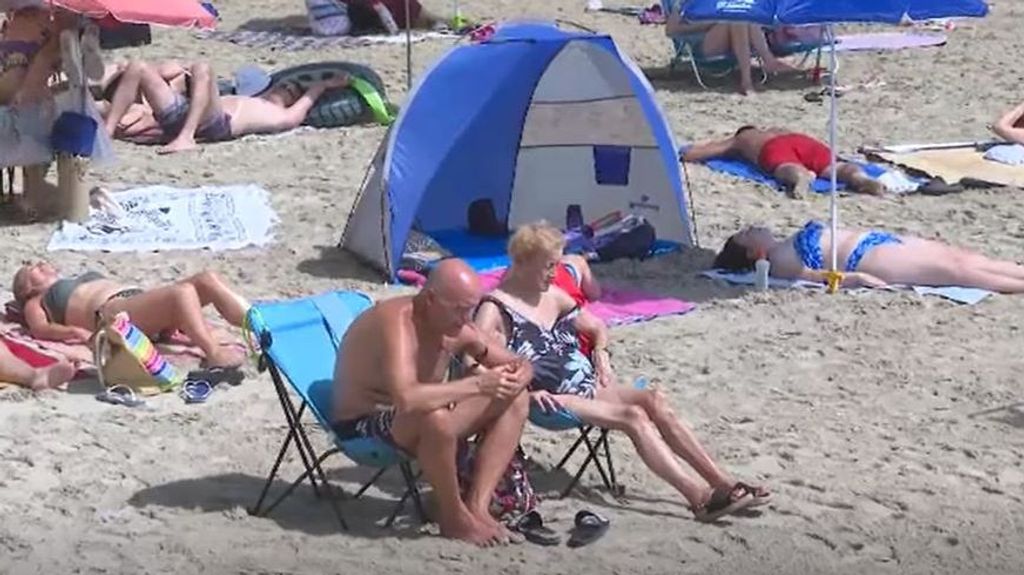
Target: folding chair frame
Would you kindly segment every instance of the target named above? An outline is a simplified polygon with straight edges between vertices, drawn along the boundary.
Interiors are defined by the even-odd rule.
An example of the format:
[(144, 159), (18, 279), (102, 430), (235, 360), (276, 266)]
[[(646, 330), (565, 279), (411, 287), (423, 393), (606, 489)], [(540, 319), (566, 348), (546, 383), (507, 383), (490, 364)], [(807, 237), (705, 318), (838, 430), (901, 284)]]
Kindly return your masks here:
[[(617, 482), (608, 439), (609, 430), (602, 428), (596, 442), (591, 440), (590, 433), (594, 430), (594, 426), (582, 426), (578, 428), (580, 436), (556, 465), (555, 469), (562, 469), (582, 444), (587, 447), (587, 456), (566, 488), (561, 492), (560, 497), (565, 498), (579, 482), (583, 474), (591, 463), (595, 465), (606, 489), (616, 497), (621, 496), (624, 492), (624, 487)], [(603, 451), (607, 472), (600, 460), (601, 450)]]
[[(337, 499), (345, 500), (349, 497), (342, 488), (330, 484), (321, 465), (329, 457), (342, 451), (336, 446), (317, 456), (301, 420), (308, 404), (304, 399), (297, 411), (282, 376), (273, 359), (266, 354), (271, 342), (270, 334), (265, 332), (261, 337), (262, 352), (259, 361), (259, 372), (269, 370), (278, 398), (287, 421), (289, 429), (257, 501), (248, 513), (257, 516), (266, 516), (294, 491), (299, 485), (308, 480), (317, 498), (326, 497), (342, 529), (349, 529)], [(263, 505), (271, 486), (292, 443), (298, 451), (305, 471), (295, 480), (268, 506)], [(427, 521), (417, 483), (419, 475), (414, 473), (410, 462), (406, 460), (398, 464), (406, 486), (405, 491), (385, 523), (385, 527), (390, 528), (410, 497), (413, 499), (416, 514), (421, 522)], [(390, 467), (381, 467), (350, 499), (359, 499)], [(333, 494), (334, 489), (338, 494), (338, 498)]]

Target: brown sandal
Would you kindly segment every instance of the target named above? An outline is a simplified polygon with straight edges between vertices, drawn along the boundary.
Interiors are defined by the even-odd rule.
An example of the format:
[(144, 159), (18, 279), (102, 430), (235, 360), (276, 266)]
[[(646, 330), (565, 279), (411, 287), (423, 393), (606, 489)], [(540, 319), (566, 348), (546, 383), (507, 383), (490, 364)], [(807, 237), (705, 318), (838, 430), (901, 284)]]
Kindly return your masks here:
[[(738, 485), (731, 488), (717, 488), (713, 490), (708, 500), (702, 506), (691, 508), (698, 521), (709, 523), (713, 522), (725, 515), (730, 514), (750, 506), (755, 499), (748, 490), (737, 489)], [(742, 492), (738, 498), (733, 499), (733, 494), (738, 491)]]

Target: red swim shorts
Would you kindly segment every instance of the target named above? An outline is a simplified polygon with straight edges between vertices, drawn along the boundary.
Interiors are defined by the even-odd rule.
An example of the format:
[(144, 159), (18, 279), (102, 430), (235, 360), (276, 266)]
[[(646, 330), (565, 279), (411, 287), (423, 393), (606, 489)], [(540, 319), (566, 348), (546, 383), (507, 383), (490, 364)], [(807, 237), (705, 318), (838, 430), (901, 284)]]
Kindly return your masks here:
[(778, 167), (785, 164), (796, 164), (801, 165), (819, 176), (827, 174), (831, 165), (831, 156), (830, 149), (822, 143), (806, 134), (792, 133), (775, 137), (765, 142), (759, 155), (758, 162), (760, 168), (768, 174), (773, 174)]

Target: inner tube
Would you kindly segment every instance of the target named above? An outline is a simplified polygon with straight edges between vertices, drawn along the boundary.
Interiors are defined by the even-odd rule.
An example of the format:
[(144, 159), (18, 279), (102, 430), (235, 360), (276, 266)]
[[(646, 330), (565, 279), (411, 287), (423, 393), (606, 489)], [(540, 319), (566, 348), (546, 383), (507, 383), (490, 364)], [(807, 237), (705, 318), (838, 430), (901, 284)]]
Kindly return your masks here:
[[(319, 98), (302, 124), (319, 128), (340, 127), (376, 121), (374, 112), (357, 90), (350, 87), (328, 90)], [(384, 85), (378, 74), (367, 66), (350, 62), (332, 61), (299, 65), (274, 72), (271, 76), (271, 87), (287, 83), (296, 84), (305, 89), (312, 83), (330, 79), (341, 73), (346, 73), (367, 83), (379, 94), (381, 99), (386, 103), (386, 95)]]

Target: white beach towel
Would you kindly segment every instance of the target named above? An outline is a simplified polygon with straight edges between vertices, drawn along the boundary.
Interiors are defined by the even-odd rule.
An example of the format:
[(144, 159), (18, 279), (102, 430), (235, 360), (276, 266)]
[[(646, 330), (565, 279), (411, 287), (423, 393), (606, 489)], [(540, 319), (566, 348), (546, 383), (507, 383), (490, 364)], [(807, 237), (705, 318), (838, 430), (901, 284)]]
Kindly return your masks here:
[[(911, 289), (919, 295), (936, 295), (962, 304), (973, 305), (993, 294), (993, 292), (976, 288), (953, 286), (940, 287), (918, 286), (902, 286), (892, 285), (889, 289)], [(703, 277), (720, 280), (739, 285), (755, 285), (755, 275), (753, 271), (742, 273), (730, 273), (719, 270), (707, 270), (700, 273)], [(826, 289), (823, 283), (800, 280), (792, 280), (769, 277), (769, 286), (775, 288), (797, 288)]]
[(985, 159), (1009, 165), (1016, 166), (1024, 165), (1024, 146), (1017, 144), (1008, 144), (995, 146), (989, 149), (984, 155)]
[(279, 220), (270, 205), (268, 191), (256, 185), (212, 186), (190, 189), (183, 189), (164, 186), (151, 186), (110, 194), (117, 207), (91, 208), (89, 219), (80, 224), (65, 221), (52, 237), (46, 249), (53, 251), (62, 250), (124, 252), (197, 249), (224, 250), (267, 245), (273, 241), (272, 228)]

